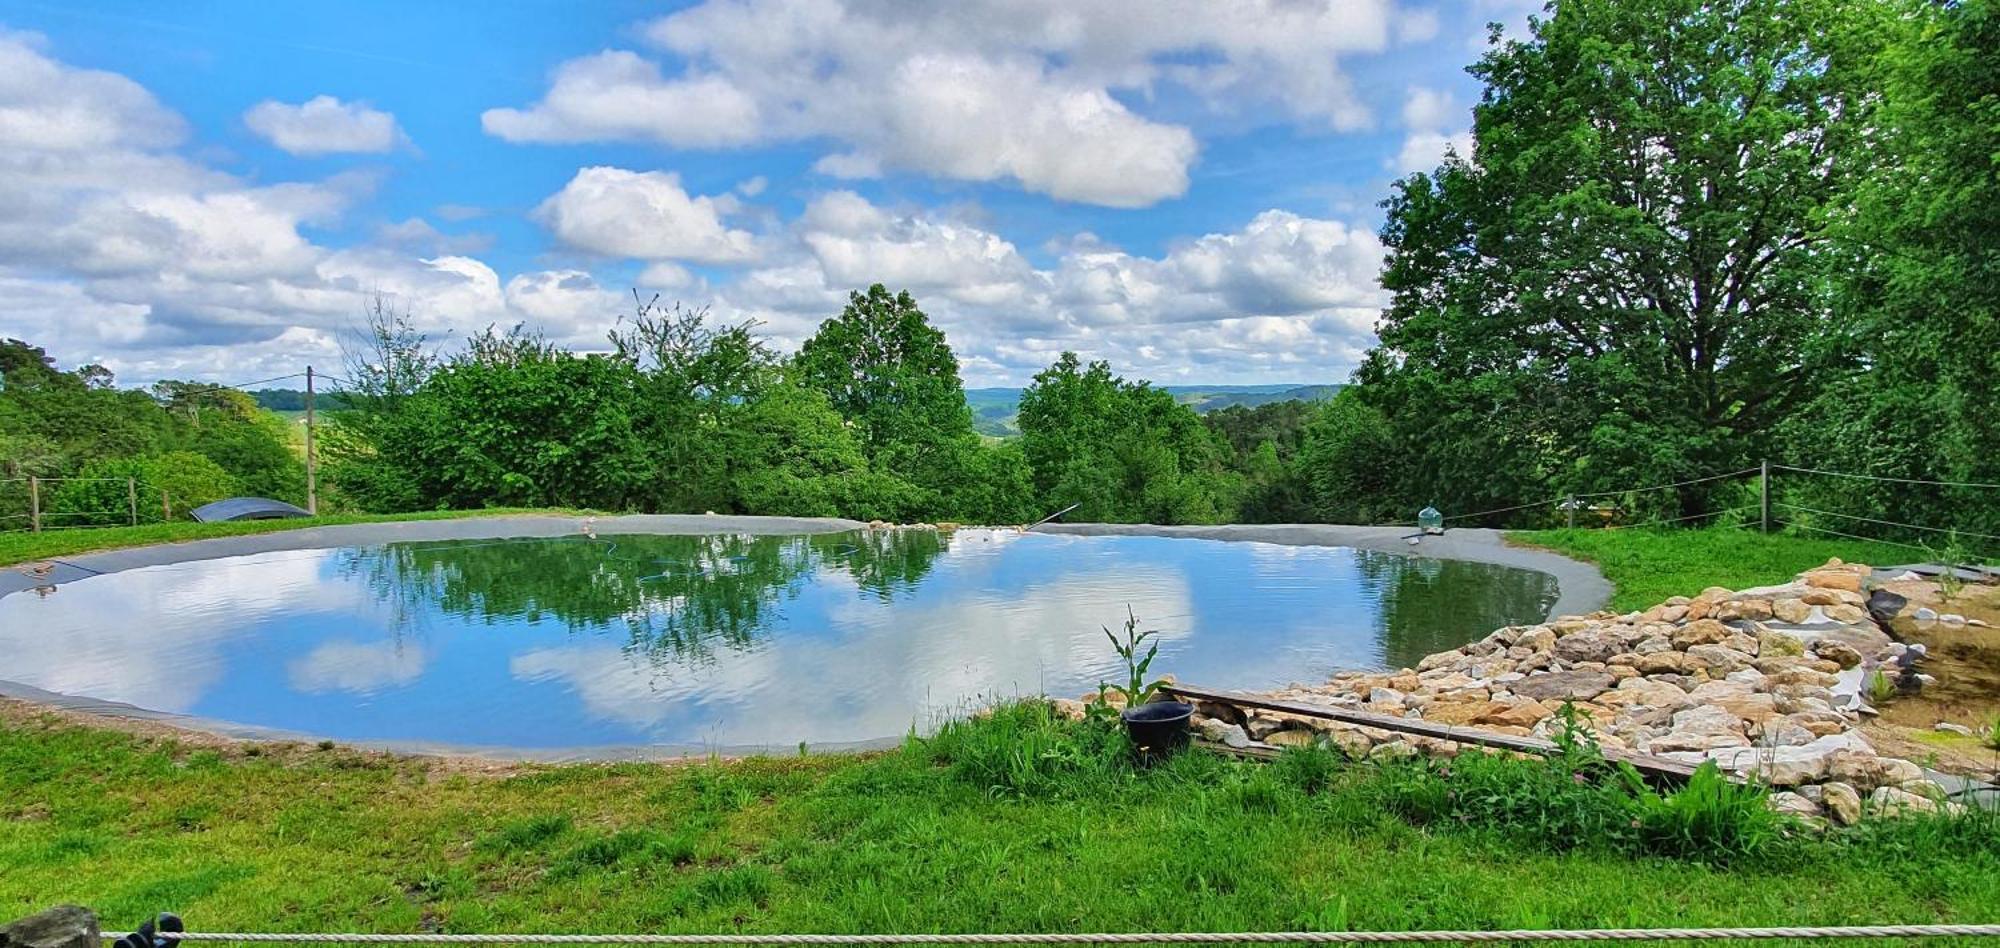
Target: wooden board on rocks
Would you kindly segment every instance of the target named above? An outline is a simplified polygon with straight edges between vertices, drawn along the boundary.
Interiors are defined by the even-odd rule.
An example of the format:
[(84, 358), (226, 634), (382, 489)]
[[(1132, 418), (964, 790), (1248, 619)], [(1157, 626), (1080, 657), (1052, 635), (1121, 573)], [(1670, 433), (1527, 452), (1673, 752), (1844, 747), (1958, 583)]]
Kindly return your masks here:
[[(1334, 721), (1453, 742), (1516, 752), (1548, 755), (1558, 752), (1553, 742), (1533, 737), (1510, 735), (1416, 719), (1274, 699), (1239, 692), (1219, 691), (1170, 684), (1161, 689), (1163, 693), (1187, 699)], [(1631, 765), (1650, 781), (1665, 784), (1683, 784), (1694, 774), (1695, 764), (1687, 762), (1605, 747), (1602, 752), (1606, 759)]]

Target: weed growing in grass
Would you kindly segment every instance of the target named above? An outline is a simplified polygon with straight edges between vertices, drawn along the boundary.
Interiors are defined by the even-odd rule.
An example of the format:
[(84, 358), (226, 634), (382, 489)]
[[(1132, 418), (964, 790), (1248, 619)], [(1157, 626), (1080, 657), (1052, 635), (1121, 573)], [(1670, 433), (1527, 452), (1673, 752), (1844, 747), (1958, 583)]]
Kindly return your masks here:
[(1711, 762), (1703, 765), (1687, 785), (1665, 796), (1650, 788), (1635, 768), (1605, 760), (1581, 713), (1565, 702), (1554, 738), (1559, 752), (1543, 759), (1527, 760), (1470, 752), (1448, 761), (1418, 761), (1386, 769), (1372, 787), (1385, 807), (1421, 825), (1455, 825), (1478, 828), (1554, 849), (1599, 845), (1622, 851), (1721, 863), (1762, 854), (1781, 838), (1781, 817), (1769, 809), (1765, 787), (1728, 782)]
[(1878, 668), (1869, 672), (1865, 682), (1871, 705), (1882, 706), (1897, 695), (1895, 680), (1884, 671)]
[(1725, 778), (1713, 761), (1704, 761), (1686, 785), (1663, 796), (1645, 787), (1635, 771), (1627, 769), (1640, 845), (1646, 851), (1702, 861), (1724, 862), (1762, 855), (1781, 839), (1783, 817), (1769, 807), (1767, 789), (1758, 783), (1736, 783)]
[(1121, 780), (1130, 773), (1130, 745), (1122, 732), (1102, 721), (1070, 722), (1059, 717), (1046, 701), (1026, 701), (1002, 705), (977, 718), (949, 721), (932, 736), (909, 741), (907, 752), (949, 769), (953, 776), (994, 795), (1047, 796), (1075, 790), (1082, 780)]
[(1125, 624), (1123, 641), (1106, 626), (1103, 630), (1115, 650), (1124, 661), (1127, 669), (1127, 683), (1121, 686), (1100, 684), (1100, 697), (1106, 690), (1118, 692), (1123, 698), (1126, 707), (1135, 707), (1147, 703), (1165, 682), (1159, 679), (1147, 681), (1145, 677), (1158, 652), (1158, 643), (1153, 643), (1141, 657), (1139, 650), (1148, 638), (1157, 634), (1158, 630), (1139, 631), (1136, 616), (1128, 605), (1128, 618)]

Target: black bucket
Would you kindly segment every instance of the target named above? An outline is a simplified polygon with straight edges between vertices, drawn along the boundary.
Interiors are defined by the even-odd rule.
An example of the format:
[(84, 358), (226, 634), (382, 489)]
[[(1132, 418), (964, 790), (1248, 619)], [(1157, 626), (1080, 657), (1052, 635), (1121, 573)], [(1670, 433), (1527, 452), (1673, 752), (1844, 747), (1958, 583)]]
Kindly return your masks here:
[(1191, 704), (1172, 701), (1157, 701), (1123, 710), (1120, 716), (1126, 727), (1135, 751), (1142, 760), (1161, 759), (1187, 747), (1191, 740), (1189, 724), (1194, 709)]

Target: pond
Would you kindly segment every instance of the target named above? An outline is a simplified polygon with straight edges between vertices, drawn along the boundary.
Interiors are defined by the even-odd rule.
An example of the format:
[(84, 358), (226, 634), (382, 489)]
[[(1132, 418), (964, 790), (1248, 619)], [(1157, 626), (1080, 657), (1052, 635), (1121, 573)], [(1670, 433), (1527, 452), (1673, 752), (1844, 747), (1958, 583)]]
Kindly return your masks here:
[(1122, 672), (1101, 628), (1121, 624), (1129, 608), (1162, 644), (1154, 669), (1202, 686), (1250, 690), (1316, 680), (1344, 668), (1406, 665), (1509, 624), (1539, 621), (1556, 599), (1556, 580), (1537, 571), (1340, 548), (1135, 536), (1081, 537), (980, 530), (892, 530), (810, 536), (640, 535), (431, 542), (279, 552), (126, 570), (0, 599), (0, 680), (163, 711), (344, 740), (535, 750), (623, 747), (789, 748), (888, 740), (990, 698), (1031, 694), (1077, 696)]

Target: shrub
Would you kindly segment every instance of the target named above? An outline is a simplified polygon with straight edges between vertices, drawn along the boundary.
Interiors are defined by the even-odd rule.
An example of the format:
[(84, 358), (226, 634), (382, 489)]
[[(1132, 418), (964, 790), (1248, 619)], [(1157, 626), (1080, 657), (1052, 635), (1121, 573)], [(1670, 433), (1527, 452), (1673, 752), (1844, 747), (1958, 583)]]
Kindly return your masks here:
[(177, 451), (143, 457), (101, 461), (89, 465), (74, 479), (63, 481), (48, 508), (59, 517), (64, 526), (124, 524), (132, 514), (128, 480), (137, 484), (139, 520), (158, 519), (162, 514), (162, 491), (171, 502), (174, 519), (185, 520), (193, 508), (238, 494), (238, 483), (232, 475), (204, 455), (187, 451)]

